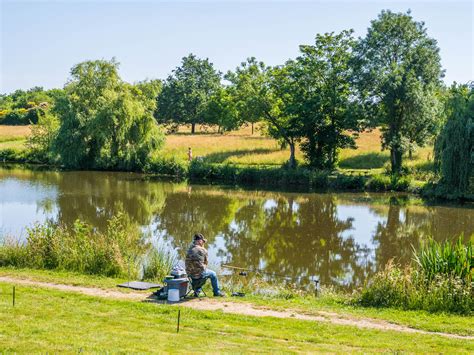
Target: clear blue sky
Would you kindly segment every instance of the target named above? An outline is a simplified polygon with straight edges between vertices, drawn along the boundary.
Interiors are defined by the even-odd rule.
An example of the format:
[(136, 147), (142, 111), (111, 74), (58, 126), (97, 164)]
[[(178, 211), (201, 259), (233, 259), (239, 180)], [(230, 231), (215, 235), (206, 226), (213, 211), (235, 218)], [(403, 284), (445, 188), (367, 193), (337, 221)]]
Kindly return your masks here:
[(473, 70), (473, 6), (471, 1), (371, 1), (258, 1), (176, 1), (171, 2), (151, 1), (27, 1), (1, 0), (1, 48), (0, 92), (5, 93), (38, 85), (47, 88), (62, 87), (68, 78), (70, 69), (74, 64), (89, 59), (108, 59), (115, 57), (121, 63), (120, 72), (124, 80), (132, 82), (149, 78), (165, 78), (184, 56), (191, 52), (201, 57), (208, 57), (221, 72), (233, 69), (247, 57), (254, 56), (268, 64), (277, 65), (298, 54), (298, 44), (313, 43), (314, 34), (353, 28), (357, 36), (364, 36), (371, 20), (383, 9), (405, 11), (410, 8), (415, 19), (425, 21), (429, 35), (437, 39), (441, 50), (442, 63), (446, 71), (445, 83), (464, 82), (474, 79)]

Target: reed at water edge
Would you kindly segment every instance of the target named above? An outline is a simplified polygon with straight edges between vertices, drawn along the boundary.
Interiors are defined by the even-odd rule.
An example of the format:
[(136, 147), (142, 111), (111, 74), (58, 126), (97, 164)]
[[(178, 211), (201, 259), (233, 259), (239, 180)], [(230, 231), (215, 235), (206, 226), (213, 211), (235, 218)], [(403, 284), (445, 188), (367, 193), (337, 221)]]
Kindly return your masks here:
[(27, 230), (27, 237), (24, 242), (11, 238), (4, 238), (0, 243), (0, 267), (8, 266), (13, 267), (70, 271), (79, 273), (112, 277), (128, 277), (158, 280), (168, 273), (174, 263), (174, 256), (166, 250), (161, 248), (155, 249), (146, 239), (137, 226), (130, 222), (124, 213), (119, 213), (108, 221), (107, 229), (102, 232), (82, 221), (78, 220), (70, 227), (50, 222), (35, 225)]
[(455, 242), (448, 241), (438, 242), (430, 238), (422, 244), (418, 251), (413, 248), (413, 264), (403, 269), (391, 262), (368, 283), (356, 298), (356, 302), (364, 306), (385, 307), (393, 307), (408, 310), (425, 310), (431, 312), (446, 312), (470, 315), (474, 314), (474, 286), (472, 280), (474, 272), (474, 258), (472, 242), (464, 243), (462, 234)]

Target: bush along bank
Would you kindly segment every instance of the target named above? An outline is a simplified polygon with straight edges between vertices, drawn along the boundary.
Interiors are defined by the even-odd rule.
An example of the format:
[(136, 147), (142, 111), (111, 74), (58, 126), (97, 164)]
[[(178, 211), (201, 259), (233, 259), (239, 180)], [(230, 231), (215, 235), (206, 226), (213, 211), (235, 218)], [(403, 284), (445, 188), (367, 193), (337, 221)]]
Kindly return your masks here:
[(391, 263), (387, 264), (385, 269), (377, 274), (369, 284), (365, 286), (355, 300), (357, 304), (370, 307), (389, 307), (407, 310), (425, 310), (431, 312), (446, 312), (470, 315), (474, 313), (474, 287), (473, 283), (474, 265), (474, 249), (472, 243), (464, 244), (461, 236), (455, 244), (448, 241), (440, 243), (430, 239), (422, 245), (419, 251), (414, 253), (414, 260), (412, 265), (403, 269)]
[(359, 191), (401, 191), (418, 192), (418, 188), (414, 187), (411, 183), (411, 178), (407, 176), (373, 175), (351, 174), (347, 174), (340, 172), (311, 170), (305, 167), (299, 167), (292, 169), (285, 167), (246, 167), (228, 164), (211, 164), (199, 161), (194, 161), (189, 165), (187, 177), (192, 181), (199, 182), (217, 182), (227, 184), (258, 185), (292, 187), (296, 187), (306, 189), (325, 189)]
[(6, 149), (0, 150), (0, 163), (24, 163), (39, 164), (43, 164), (50, 165), (50, 163), (40, 154), (34, 152), (30, 150), (19, 150), (9, 148), (11, 149)]
[[(152, 157), (138, 172), (172, 177), (181, 180), (188, 179), (192, 182), (205, 183), (213, 183), (237, 185), (256, 185), (294, 189), (294, 188), (306, 190), (311, 189), (322, 190), (326, 189), (356, 191), (398, 191), (419, 192), (419, 187), (414, 187), (409, 176), (392, 176), (384, 174), (370, 175), (350, 174), (334, 171), (312, 170), (302, 166), (292, 169), (285, 166), (279, 167), (251, 166), (242, 166), (231, 164), (214, 164), (198, 160), (194, 160), (190, 163), (174, 158)], [(49, 161), (43, 155), (27, 150), (5, 149), (0, 151), (0, 163), (40, 164), (61, 167)]]

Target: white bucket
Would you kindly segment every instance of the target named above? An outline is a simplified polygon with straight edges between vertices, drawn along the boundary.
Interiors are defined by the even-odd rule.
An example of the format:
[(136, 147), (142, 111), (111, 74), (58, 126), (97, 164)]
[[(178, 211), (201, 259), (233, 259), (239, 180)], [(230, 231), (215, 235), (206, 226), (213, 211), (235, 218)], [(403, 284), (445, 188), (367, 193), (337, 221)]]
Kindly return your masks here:
[(180, 300), (179, 289), (169, 289), (168, 292), (168, 301), (171, 302), (178, 302)]

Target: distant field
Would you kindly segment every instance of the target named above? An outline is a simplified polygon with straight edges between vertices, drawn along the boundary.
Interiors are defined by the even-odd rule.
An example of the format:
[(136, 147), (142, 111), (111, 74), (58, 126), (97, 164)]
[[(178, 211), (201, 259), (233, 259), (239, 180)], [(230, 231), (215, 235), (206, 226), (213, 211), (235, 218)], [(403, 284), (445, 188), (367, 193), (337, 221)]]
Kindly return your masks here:
[(0, 125), (0, 150), (5, 149), (23, 149), (26, 141), (27, 136), (31, 133), (31, 126), (10, 126)]
[[(202, 156), (206, 161), (217, 163), (233, 163), (245, 165), (280, 165), (289, 159), (289, 148), (281, 150), (277, 141), (271, 138), (262, 136), (257, 130), (252, 136), (250, 126), (237, 131), (222, 135), (216, 133), (212, 131), (191, 135), (188, 129), (184, 129), (178, 133), (167, 136), (167, 140), (164, 151), (167, 156), (176, 156), (186, 160), (188, 147), (192, 148), (194, 157)], [(389, 162), (389, 153), (381, 150), (380, 129), (375, 129), (361, 134), (357, 140), (357, 149), (345, 149), (340, 152), (340, 169), (379, 169)], [(425, 147), (417, 150), (413, 156), (413, 160), (406, 160), (407, 165), (417, 165), (422, 164), (432, 158), (432, 147)], [(303, 161), (302, 153), (297, 148), (296, 155), (298, 160)]]
[[(231, 132), (223, 135), (219, 134), (213, 129), (205, 131), (199, 129), (195, 135), (191, 135), (188, 128), (181, 128), (178, 133), (168, 135), (164, 149), (165, 156), (169, 157), (174, 156), (183, 160), (187, 159), (188, 146), (192, 148), (194, 157), (203, 157), (206, 161), (214, 163), (232, 163), (244, 165), (280, 165), (287, 161), (289, 154), (289, 148), (281, 149), (277, 141), (268, 137), (264, 137), (257, 128), (252, 136), (250, 127), (246, 127), (235, 132)], [(376, 129), (361, 134), (357, 141), (358, 150), (345, 149), (340, 152), (340, 169), (381, 169), (389, 160), (389, 155), (387, 151), (381, 152), (380, 131)], [(0, 150), (9, 148), (22, 149), (31, 130), (30, 126), (0, 126)], [(415, 153), (413, 161), (406, 160), (407, 165), (422, 165), (432, 159), (432, 147), (419, 148)], [(298, 161), (304, 160), (298, 148), (296, 153)]]
[(0, 143), (9, 141), (18, 140), (24, 140), (31, 132), (31, 127), (29, 126), (12, 126), (0, 125)]

